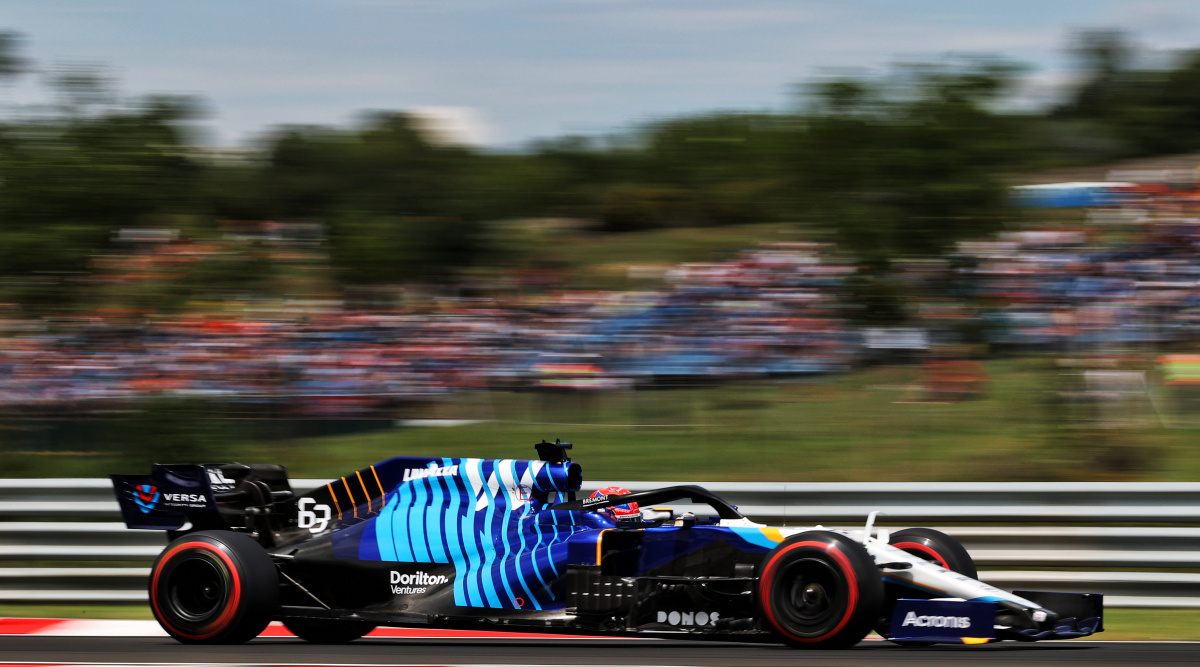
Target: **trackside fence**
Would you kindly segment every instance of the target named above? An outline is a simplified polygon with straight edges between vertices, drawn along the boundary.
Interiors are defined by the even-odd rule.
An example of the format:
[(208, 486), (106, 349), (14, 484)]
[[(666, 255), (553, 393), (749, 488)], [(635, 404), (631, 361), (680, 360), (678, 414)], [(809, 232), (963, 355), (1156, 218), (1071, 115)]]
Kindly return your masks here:
[[(983, 580), (1002, 588), (1104, 593), (1110, 607), (1200, 608), (1200, 483), (757, 483), (714, 483), (702, 484), (738, 506), (744, 514), (764, 523), (804, 526), (852, 527), (863, 523), (871, 510), (883, 511), (876, 525), (894, 528), (919, 525), (937, 528), (959, 539), (973, 555)], [(147, 600), (146, 580), (151, 562), (166, 544), (164, 533), (125, 529), (107, 479), (0, 479), (0, 602), (138, 603)], [(679, 482), (594, 482), (588, 487), (619, 485), (638, 492)], [(325, 484), (323, 480), (291, 480), (298, 493)], [(703, 513), (703, 508), (676, 504), (676, 510)]]

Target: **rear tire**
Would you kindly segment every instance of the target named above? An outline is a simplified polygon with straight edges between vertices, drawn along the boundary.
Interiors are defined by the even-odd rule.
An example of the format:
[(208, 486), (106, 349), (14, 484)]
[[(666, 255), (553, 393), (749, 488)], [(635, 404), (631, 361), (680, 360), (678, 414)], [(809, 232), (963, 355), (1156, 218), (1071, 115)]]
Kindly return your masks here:
[(879, 573), (871, 557), (861, 544), (841, 534), (827, 531), (809, 531), (792, 536), (766, 555), (760, 570), (758, 589), (759, 603), (766, 626), (784, 643), (796, 648), (845, 648), (855, 645), (864, 638), (878, 618), (883, 599), (883, 587)]
[(194, 644), (233, 644), (245, 642), (259, 635), (269, 623), (278, 605), (278, 573), (268, 554), (257, 542), (247, 536), (227, 531), (202, 531), (184, 535), (171, 543), (156, 560), (151, 571), (149, 590), (152, 611), (162, 628), (179, 642)]
[(296, 619), (283, 619), (283, 625), (300, 639), (314, 644), (342, 644), (359, 639), (375, 628), (373, 624), (347, 621), (325, 621), (313, 619)]

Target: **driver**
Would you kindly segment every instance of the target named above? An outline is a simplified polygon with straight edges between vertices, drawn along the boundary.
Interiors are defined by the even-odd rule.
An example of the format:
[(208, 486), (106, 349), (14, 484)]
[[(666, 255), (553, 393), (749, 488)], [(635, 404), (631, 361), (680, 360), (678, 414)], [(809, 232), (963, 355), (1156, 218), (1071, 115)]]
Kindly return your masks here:
[[(599, 511), (606, 514), (615, 521), (626, 519), (640, 515), (638, 503), (633, 502), (629, 503), (602, 508)], [(622, 495), (628, 495), (630, 491), (617, 485), (600, 489), (594, 492), (590, 497), (597, 498), (605, 496)]]

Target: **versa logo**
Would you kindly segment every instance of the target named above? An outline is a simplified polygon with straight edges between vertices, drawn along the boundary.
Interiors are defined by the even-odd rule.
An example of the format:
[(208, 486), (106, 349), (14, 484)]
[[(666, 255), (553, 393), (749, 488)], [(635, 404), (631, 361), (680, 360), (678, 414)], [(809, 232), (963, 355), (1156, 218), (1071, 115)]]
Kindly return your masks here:
[(201, 494), (187, 494), (178, 493), (174, 494), (165, 494), (165, 498), (170, 502), (179, 503), (205, 503), (206, 501), (205, 497)]
[(134, 502), (139, 508), (142, 513), (149, 513), (159, 502), (161, 495), (155, 486), (146, 484), (135, 486), (133, 497)]

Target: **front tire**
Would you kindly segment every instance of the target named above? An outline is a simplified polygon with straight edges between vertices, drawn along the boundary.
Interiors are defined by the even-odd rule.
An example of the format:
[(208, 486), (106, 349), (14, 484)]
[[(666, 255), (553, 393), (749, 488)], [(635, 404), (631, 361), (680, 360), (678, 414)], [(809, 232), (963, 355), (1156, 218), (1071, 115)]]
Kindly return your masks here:
[(361, 638), (376, 627), (368, 623), (363, 623), (347, 621), (326, 621), (311, 619), (283, 619), (283, 625), (299, 638), (310, 643), (323, 644), (342, 644)]
[[(909, 528), (894, 532), (889, 538), (889, 544), (908, 553), (952, 571), (978, 580), (977, 570), (972, 558), (964, 547), (956, 540), (943, 532), (928, 528)], [(889, 583), (885, 586), (886, 610), (875, 629), (880, 636), (889, 637), (891, 628), (890, 616), (896, 600), (902, 597), (920, 597), (912, 590)], [(895, 642), (905, 646), (926, 646), (931, 644), (923, 642)]]
[(278, 573), (268, 554), (259, 544), (247, 536), (227, 531), (203, 531), (184, 535), (171, 543), (156, 560), (151, 571), (149, 590), (152, 611), (162, 628), (179, 642), (194, 644), (237, 644), (253, 639), (265, 629), (278, 605)]
[(968, 552), (957, 540), (946, 534), (930, 528), (909, 528), (898, 531), (890, 536), (889, 544), (906, 552), (950, 570), (974, 579), (978, 578), (977, 568)]
[(760, 569), (758, 591), (760, 608), (767, 627), (783, 642), (793, 647), (816, 648), (845, 648), (855, 645), (864, 638), (878, 618), (883, 598), (883, 584), (873, 560), (861, 544), (841, 534), (828, 531), (809, 531), (795, 535), (783, 542), (766, 556)]

